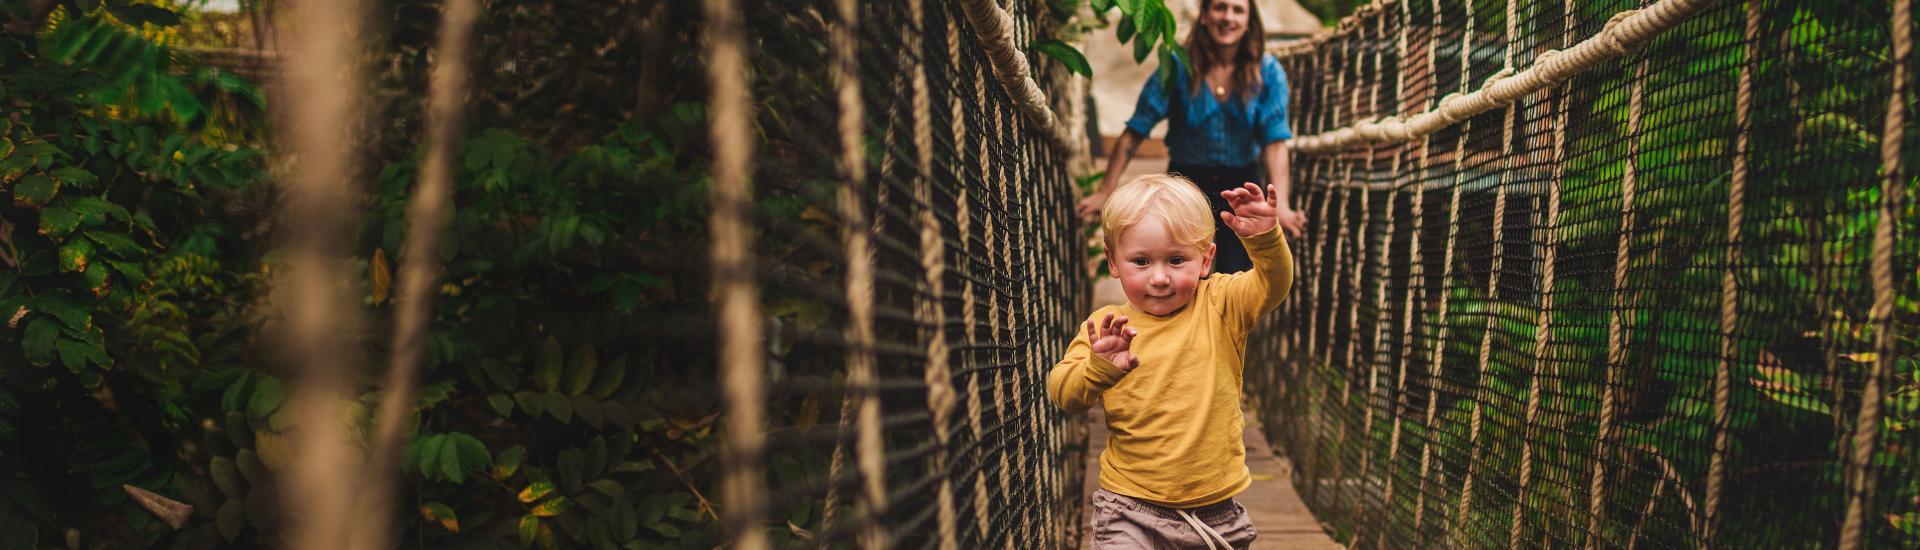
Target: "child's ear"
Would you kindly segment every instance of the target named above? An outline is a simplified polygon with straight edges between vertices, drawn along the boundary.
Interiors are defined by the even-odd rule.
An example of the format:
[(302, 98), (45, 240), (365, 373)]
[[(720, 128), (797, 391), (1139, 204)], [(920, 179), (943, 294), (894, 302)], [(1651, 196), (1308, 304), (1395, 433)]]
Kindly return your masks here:
[(1217, 249), (1217, 244), (1208, 243), (1202, 257), (1202, 278), (1212, 273), (1212, 265)]
[(1110, 248), (1109, 248), (1105, 256), (1110, 278), (1119, 279), (1119, 270), (1117, 261), (1114, 257)]

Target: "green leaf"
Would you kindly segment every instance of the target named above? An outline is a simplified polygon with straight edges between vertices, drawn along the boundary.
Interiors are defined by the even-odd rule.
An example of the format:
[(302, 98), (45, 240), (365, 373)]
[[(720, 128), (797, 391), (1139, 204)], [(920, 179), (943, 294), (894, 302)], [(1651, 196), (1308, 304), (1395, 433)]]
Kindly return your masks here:
[(89, 239), (105, 248), (109, 253), (125, 258), (135, 260), (143, 259), (147, 254), (147, 249), (141, 246), (130, 237), (124, 233), (91, 229), (84, 235)]
[(1122, 17), (1116, 27), (1116, 36), (1119, 42), (1123, 44), (1133, 37), (1136, 31), (1136, 27), (1132, 16), (1128, 15)]
[(541, 399), (548, 414), (563, 423), (568, 422), (572, 416), (571, 398), (557, 392), (550, 392), (541, 395)]
[(608, 461), (608, 451), (605, 437), (596, 437), (590, 441), (585, 453), (585, 476), (591, 478), (600, 476), (604, 471)]
[(14, 201), (16, 205), (27, 207), (38, 207), (45, 204), (57, 195), (59, 188), (59, 183), (50, 177), (39, 174), (26, 176), (15, 182), (13, 191)]
[(86, 343), (67, 338), (59, 338), (55, 343), (61, 363), (72, 372), (77, 374), (91, 364)]
[(479, 364), (482, 371), (488, 380), (504, 391), (513, 391), (519, 383), (518, 373), (512, 367), (501, 361), (494, 359), (482, 359)]
[(1123, 14), (1133, 15), (1140, 9), (1141, 3), (1146, 0), (1114, 0), (1113, 3), (1118, 6)]
[[(437, 470), (444, 478), (452, 481), (457, 484), (465, 482), (465, 467), (463, 467), (458, 442), (454, 439), (458, 434), (443, 437), (437, 457)], [(431, 463), (422, 463), (424, 468)]]
[(95, 247), (91, 242), (84, 240), (68, 240), (59, 247), (59, 265), (62, 272), (79, 272), (85, 270), (95, 251)]
[(230, 498), (239, 498), (245, 495), (245, 487), (236, 465), (231, 459), (221, 456), (217, 456), (210, 459), (209, 470), (210, 476), (220, 492)]
[(487, 398), (489, 404), (497, 415), (504, 418), (511, 417), (514, 409), (514, 403), (512, 398), (504, 394), (491, 394)]
[(526, 448), (516, 445), (501, 452), (493, 461), (493, 465), (490, 469), (490, 475), (497, 480), (503, 481), (516, 473), (524, 458)]
[(630, 540), (638, 535), (639, 518), (631, 502), (623, 496), (615, 496), (612, 516), (611, 520), (614, 527), (616, 538), (620, 540)]
[(244, 500), (237, 498), (230, 498), (223, 503), (217, 513), (216, 520), (218, 528), (222, 536), (229, 542), (235, 542), (245, 525), (246, 520)]
[(443, 451), (443, 457), (450, 454), (458, 457), (461, 475), (455, 478), (456, 482), (463, 482), (465, 471), (490, 469), (492, 465), (491, 456), (483, 443), (473, 436), (463, 433), (454, 433), (450, 437), (456, 452), (450, 453)]
[(565, 391), (568, 395), (579, 395), (587, 391), (594, 379), (598, 365), (595, 349), (591, 343), (575, 351), (565, 371), (564, 379), (566, 384)]
[(70, 329), (78, 331), (90, 330), (92, 326), (92, 316), (89, 308), (81, 305), (63, 293), (53, 292), (36, 296), (28, 301), (27, 306), (32, 310), (36, 310), (50, 314), (59, 319), (61, 323)]
[(517, 498), (521, 503), (530, 504), (534, 503), (551, 494), (556, 490), (552, 483), (543, 481), (538, 481), (530, 484), (517, 494)]
[(601, 428), (604, 420), (601, 402), (587, 395), (576, 395), (571, 398), (573, 413), (590, 426), (596, 430)]
[(285, 399), (285, 392), (283, 383), (275, 377), (262, 375), (255, 385), (253, 392), (247, 404), (248, 413), (254, 418), (263, 419), (267, 418), (281, 407)]
[(417, 469), (424, 478), (431, 479), (435, 473), (440, 471), (442, 459), (440, 455), (445, 452), (444, 448), (446, 441), (444, 434), (436, 434), (415, 442), (420, 448)]
[(602, 400), (608, 399), (618, 392), (626, 377), (628, 365), (628, 356), (622, 355), (601, 367), (588, 391), (589, 395)]
[(529, 548), (535, 545), (543, 528), (538, 517), (531, 514), (522, 517), (519, 521), (517, 527), (520, 543), (522, 548)]
[(1063, 63), (1073, 73), (1088, 77), (1092, 76), (1090, 64), (1084, 55), (1074, 47), (1059, 40), (1050, 39), (1036, 43), (1031, 47), (1037, 51)]
[(22, 347), (28, 361), (37, 366), (46, 366), (54, 362), (55, 342), (60, 332), (60, 325), (45, 317), (35, 317), (27, 326), (22, 339)]
[(1093, 12), (1097, 14), (1107, 12), (1114, 4), (1114, 0), (1091, 0), (1090, 5)]
[(422, 517), (426, 522), (439, 525), (451, 533), (458, 533), (460, 529), (458, 518), (454, 511), (447, 505), (436, 500), (422, 505), (420, 512)]
[(51, 171), (50, 175), (64, 184), (73, 187), (83, 189), (89, 188), (98, 181), (95, 175), (81, 168), (74, 166), (65, 166)]
[(559, 343), (555, 338), (550, 336), (541, 345), (535, 360), (534, 380), (537, 388), (541, 391), (553, 392), (559, 385), (563, 360), (563, 352)]
[(48, 237), (57, 239), (65, 237), (80, 226), (82, 219), (81, 214), (70, 208), (58, 206), (43, 208), (40, 212), (40, 233)]
[(539, 395), (529, 391), (521, 391), (513, 393), (513, 399), (528, 416), (537, 417), (545, 410), (544, 402)]
[(602, 403), (602, 412), (608, 422), (624, 430), (628, 430), (632, 429), (634, 423), (628, 410), (623, 404), (617, 401), (607, 401)]

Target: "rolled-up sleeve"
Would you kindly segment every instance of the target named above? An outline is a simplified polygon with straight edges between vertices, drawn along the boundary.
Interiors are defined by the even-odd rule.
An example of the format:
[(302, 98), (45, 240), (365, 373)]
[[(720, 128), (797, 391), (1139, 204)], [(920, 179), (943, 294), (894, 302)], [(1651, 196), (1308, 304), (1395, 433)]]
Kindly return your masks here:
[(1288, 115), (1289, 88), (1285, 72), (1276, 59), (1269, 56), (1262, 61), (1262, 80), (1264, 84), (1260, 94), (1256, 130), (1261, 145), (1294, 138)]
[(1134, 114), (1126, 124), (1127, 128), (1143, 135), (1149, 135), (1155, 126), (1168, 116), (1169, 98), (1165, 87), (1162, 83), (1157, 70), (1154, 75), (1150, 77), (1140, 93)]

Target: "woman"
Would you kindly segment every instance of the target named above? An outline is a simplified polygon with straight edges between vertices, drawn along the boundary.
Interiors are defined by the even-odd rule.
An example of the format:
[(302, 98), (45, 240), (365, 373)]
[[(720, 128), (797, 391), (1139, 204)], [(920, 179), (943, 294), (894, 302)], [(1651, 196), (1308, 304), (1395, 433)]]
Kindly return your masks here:
[[(1306, 217), (1290, 207), (1289, 157), (1286, 142), (1292, 135), (1287, 116), (1288, 88), (1285, 73), (1276, 59), (1263, 53), (1264, 30), (1256, 7), (1248, 0), (1202, 0), (1200, 15), (1185, 44), (1194, 71), (1179, 63), (1172, 72), (1173, 86), (1165, 86), (1157, 74), (1147, 82), (1140, 95), (1135, 112), (1113, 149), (1101, 189), (1078, 204), (1079, 215), (1089, 220), (1096, 219), (1130, 161), (1135, 149), (1162, 119), (1171, 119), (1166, 141), (1171, 155), (1168, 172), (1185, 176), (1201, 187), (1213, 201), (1216, 213), (1229, 210), (1220, 192), (1259, 180), (1261, 166), (1265, 165), (1265, 181), (1278, 185), (1279, 224), (1290, 238), (1302, 236)], [(1215, 272), (1227, 273), (1242, 271), (1252, 266), (1235, 234), (1216, 219)]]

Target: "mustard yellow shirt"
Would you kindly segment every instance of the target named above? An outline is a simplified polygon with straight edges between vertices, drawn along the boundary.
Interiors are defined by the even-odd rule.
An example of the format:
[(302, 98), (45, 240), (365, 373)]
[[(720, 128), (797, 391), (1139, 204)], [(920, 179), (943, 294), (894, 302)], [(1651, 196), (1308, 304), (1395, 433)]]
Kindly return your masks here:
[(1130, 347), (1140, 366), (1126, 373), (1091, 352), (1084, 322), (1065, 356), (1048, 374), (1048, 393), (1054, 404), (1070, 413), (1082, 412), (1104, 399), (1109, 435), (1101, 460), (1100, 486), (1110, 491), (1172, 508), (1192, 508), (1221, 502), (1243, 491), (1251, 483), (1242, 436), (1244, 425), (1240, 405), (1246, 337), (1258, 318), (1277, 307), (1287, 294), (1293, 278), (1291, 252), (1277, 229), (1242, 239), (1254, 268), (1235, 274), (1214, 274), (1201, 280), (1192, 304), (1166, 317), (1147, 314), (1129, 304), (1103, 307), (1089, 317), (1097, 323), (1109, 313), (1125, 314), (1138, 333)]

